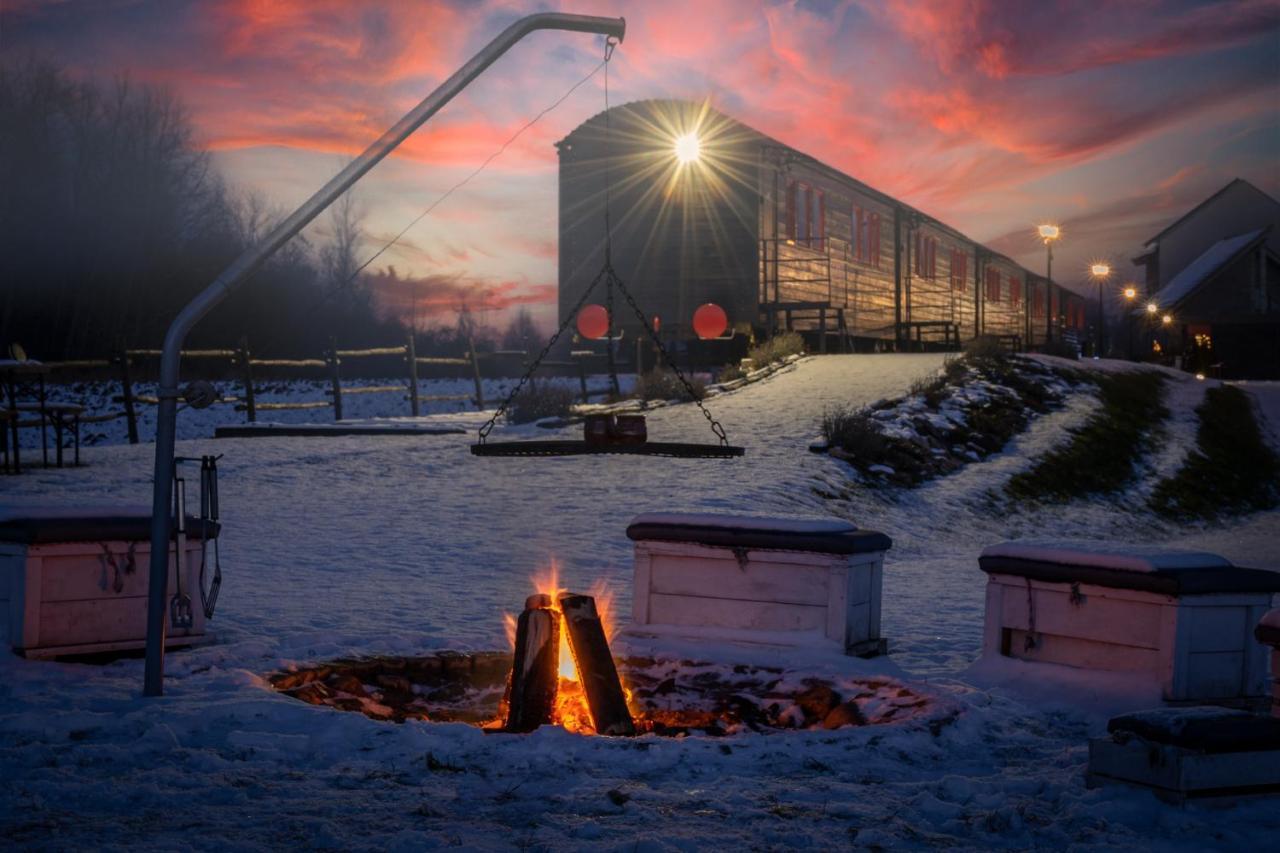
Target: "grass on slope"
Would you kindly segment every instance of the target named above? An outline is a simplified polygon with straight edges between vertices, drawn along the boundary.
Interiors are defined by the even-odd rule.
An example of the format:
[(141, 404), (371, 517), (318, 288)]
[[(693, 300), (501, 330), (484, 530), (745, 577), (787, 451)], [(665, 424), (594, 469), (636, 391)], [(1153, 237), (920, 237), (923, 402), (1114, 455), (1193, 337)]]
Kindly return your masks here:
[(1280, 504), (1280, 461), (1266, 443), (1247, 395), (1237, 387), (1223, 386), (1207, 389), (1204, 401), (1196, 410), (1199, 421), (1197, 436), (1198, 448), (1190, 452), (1179, 471), (1158, 483), (1151, 500), (1151, 509), (1166, 517), (1211, 520), (1223, 515), (1270, 509)]
[(1163, 405), (1163, 376), (1149, 370), (1097, 376), (1102, 408), (1082, 426), (1074, 430), (1069, 442), (1045, 454), (1029, 469), (1015, 475), (1006, 483), (1005, 490), (1013, 498), (1057, 502), (1063, 502), (1092, 495), (1115, 493), (1135, 479), (1137, 461), (1152, 448), (1159, 428), (1169, 411)]

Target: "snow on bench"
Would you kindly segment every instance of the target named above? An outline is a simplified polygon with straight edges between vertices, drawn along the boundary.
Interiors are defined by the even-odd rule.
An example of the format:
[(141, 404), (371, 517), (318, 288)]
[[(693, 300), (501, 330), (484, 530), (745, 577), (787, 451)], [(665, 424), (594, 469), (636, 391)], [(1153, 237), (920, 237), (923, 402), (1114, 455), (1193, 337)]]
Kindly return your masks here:
[(880, 606), (883, 554), (892, 544), (888, 536), (833, 519), (725, 515), (706, 513), (650, 513), (635, 517), (626, 532), (635, 543), (633, 626), (670, 626), (686, 634), (777, 645), (831, 644), (849, 654), (868, 656), (884, 652), (886, 643), (880, 636)]
[(1266, 695), (1266, 654), (1251, 632), (1280, 589), (1280, 573), (1235, 566), (1217, 554), (1157, 548), (1060, 540), (1011, 541), (984, 549), (978, 563), (988, 577), (983, 653), (1090, 669), (1142, 673), (1160, 683), (1165, 700), (1179, 702), (1249, 699)]

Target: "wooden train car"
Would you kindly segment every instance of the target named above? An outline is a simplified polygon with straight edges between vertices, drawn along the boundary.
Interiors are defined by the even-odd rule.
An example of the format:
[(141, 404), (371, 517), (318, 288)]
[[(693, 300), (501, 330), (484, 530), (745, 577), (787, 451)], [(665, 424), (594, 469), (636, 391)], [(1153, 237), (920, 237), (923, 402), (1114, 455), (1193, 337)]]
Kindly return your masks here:
[[(783, 328), (809, 331), (823, 347), (831, 334), (857, 349), (956, 347), (979, 335), (999, 335), (1018, 347), (1041, 346), (1084, 326), (1083, 299), (970, 239), (961, 232), (702, 103), (674, 100), (646, 100), (623, 105), (592, 117), (557, 143), (560, 162), (559, 234), (559, 308), (562, 321), (572, 314), (604, 262), (606, 186), (612, 223), (612, 261), (647, 319), (657, 318), (665, 336), (692, 337), (692, 314), (701, 303), (714, 302), (725, 309), (735, 330), (760, 334)], [(625, 335), (641, 331), (634, 310), (618, 301), (614, 323)], [(585, 301), (604, 304), (606, 294), (599, 291)]]

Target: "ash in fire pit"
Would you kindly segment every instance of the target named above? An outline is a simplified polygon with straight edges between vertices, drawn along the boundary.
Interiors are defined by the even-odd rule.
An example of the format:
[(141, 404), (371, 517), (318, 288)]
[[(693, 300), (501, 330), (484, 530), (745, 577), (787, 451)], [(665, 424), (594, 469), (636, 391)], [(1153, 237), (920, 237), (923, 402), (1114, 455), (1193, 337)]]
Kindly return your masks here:
[[(932, 699), (890, 678), (823, 678), (775, 668), (634, 657), (615, 661), (620, 680), (629, 689), (628, 706), (636, 732), (672, 736), (691, 734), (724, 735), (745, 731), (759, 732), (900, 723), (938, 714)], [(514, 656), (503, 653), (462, 654), (446, 652), (419, 658), (379, 658), (339, 661), (268, 677), (275, 689), (307, 702), (362, 713), (374, 719), (399, 722), (410, 720), (469, 723), (494, 731), (506, 731), (508, 711), (504, 701)], [(581, 701), (581, 686), (560, 674), (558, 703)], [(556, 721), (572, 731), (595, 732), (588, 721), (572, 718)]]

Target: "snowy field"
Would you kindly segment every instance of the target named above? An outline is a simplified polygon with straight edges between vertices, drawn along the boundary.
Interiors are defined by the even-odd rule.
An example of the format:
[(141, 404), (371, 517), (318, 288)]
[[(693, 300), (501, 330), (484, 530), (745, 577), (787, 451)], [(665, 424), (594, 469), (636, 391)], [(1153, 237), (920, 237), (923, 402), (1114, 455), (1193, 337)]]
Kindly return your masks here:
[[(984, 581), (975, 559), (984, 545), (1020, 536), (1075, 536), (1211, 549), (1243, 564), (1280, 570), (1280, 513), (1258, 514), (1224, 527), (1180, 529), (1139, 509), (1155, 475), (1172, 472), (1194, 438), (1193, 413), (1206, 384), (1172, 374), (1168, 441), (1142, 482), (1118, 499), (1044, 509), (994, 509), (986, 495), (1093, 411), (1088, 394), (1036, 422), (1004, 452), (921, 488), (887, 497), (853, 486), (846, 464), (806, 450), (824, 407), (894, 396), (942, 364), (940, 354), (819, 357), (710, 403), (732, 441), (748, 448), (742, 460), (710, 461), (604, 456), (552, 459), (477, 459), (466, 451), (472, 436), (205, 440), (184, 426), (178, 454), (221, 453), (224, 586), (211, 647), (170, 654), (165, 698), (141, 701), (141, 661), (98, 666), (39, 663), (0, 655), (0, 838), (19, 848), (416, 850), (430, 847), (643, 850), (911, 847), (988, 848), (1247, 849), (1280, 834), (1280, 809), (1274, 799), (1222, 809), (1165, 807), (1146, 793), (1083, 787), (1087, 737), (1103, 732), (1108, 715), (1153, 702), (1145, 686), (1066, 677), (1048, 684), (1013, 666), (974, 665), (980, 646)], [(894, 674), (961, 714), (939, 731), (911, 724), (724, 738), (604, 740), (544, 728), (531, 736), (492, 736), (459, 724), (390, 724), (301, 703), (268, 690), (260, 676), (288, 665), (356, 654), (504, 648), (503, 612), (519, 609), (534, 575), (556, 560), (566, 586), (583, 589), (602, 579), (617, 591), (621, 613), (630, 608), (631, 548), (623, 530), (635, 514), (671, 510), (838, 515), (893, 537), (886, 563), (883, 619), (892, 654), (874, 661), (729, 652), (815, 672)], [(153, 447), (110, 444), (84, 449), (84, 469), (30, 469), (19, 478), (0, 478), (0, 499), (65, 504), (88, 501), (148, 502)], [(675, 405), (649, 414), (649, 435), (656, 440), (712, 440), (696, 408)], [(1280, 385), (1247, 385), (1269, 414), (1280, 410)], [(559, 437), (529, 426), (497, 433)], [(681, 651), (715, 657), (727, 651), (710, 647)], [(475, 412), (446, 417), (474, 428)]]

